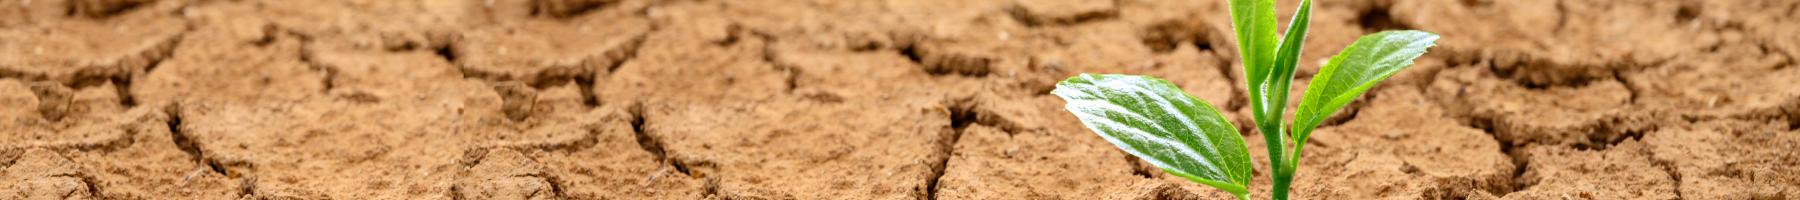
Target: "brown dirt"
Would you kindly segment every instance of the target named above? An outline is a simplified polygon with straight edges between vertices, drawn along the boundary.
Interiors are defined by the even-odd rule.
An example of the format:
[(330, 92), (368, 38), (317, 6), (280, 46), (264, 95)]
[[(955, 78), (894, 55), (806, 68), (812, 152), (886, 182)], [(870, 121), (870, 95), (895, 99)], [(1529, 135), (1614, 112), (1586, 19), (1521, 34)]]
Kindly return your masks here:
[[(430, 1), (0, 0), (0, 199), (1226, 199), (1224, 194), (1163, 173), (1117, 150), (1076, 123), (1049, 91), (1057, 80), (1076, 73), (1130, 73), (1161, 76), (1224, 109), (1245, 132), (1252, 150), (1265, 146), (1249, 126), (1224, 0), (840, 1), (454, 0)], [(1298, 80), (1307, 81), (1323, 60), (1362, 34), (1389, 29), (1420, 29), (1443, 34), (1440, 46), (1320, 128), (1306, 152), (1294, 191), (1302, 199), (1800, 199), (1800, 87), (1798, 3), (1773, 0), (1731, 1), (1361, 0), (1320, 1)], [(1268, 181), (1259, 169), (1252, 195), (1266, 197)]]

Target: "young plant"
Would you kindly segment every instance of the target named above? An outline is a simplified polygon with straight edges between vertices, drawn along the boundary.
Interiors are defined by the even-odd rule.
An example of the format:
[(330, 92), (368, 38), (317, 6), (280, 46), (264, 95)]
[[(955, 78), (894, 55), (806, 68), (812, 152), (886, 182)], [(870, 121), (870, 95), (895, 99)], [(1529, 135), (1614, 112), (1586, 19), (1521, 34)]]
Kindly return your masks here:
[[(1254, 122), (1266, 141), (1271, 167), (1273, 199), (1285, 200), (1305, 143), (1310, 133), (1329, 116), (1358, 98), (1379, 82), (1407, 67), (1439, 38), (1436, 34), (1419, 31), (1386, 31), (1363, 36), (1328, 61), (1312, 79), (1291, 122), (1291, 131), (1283, 122), (1289, 89), (1309, 23), (1311, 0), (1302, 1), (1283, 38), (1277, 39), (1274, 0), (1229, 0), (1235, 30)], [(1147, 76), (1104, 74), (1081, 74), (1059, 82), (1053, 93), (1067, 101), (1066, 108), (1082, 121), (1084, 125), (1123, 150), (1173, 175), (1228, 192), (1247, 200), (1251, 170), (1249, 154), (1242, 138), (1235, 127), (1207, 102), (1193, 97), (1167, 81)]]

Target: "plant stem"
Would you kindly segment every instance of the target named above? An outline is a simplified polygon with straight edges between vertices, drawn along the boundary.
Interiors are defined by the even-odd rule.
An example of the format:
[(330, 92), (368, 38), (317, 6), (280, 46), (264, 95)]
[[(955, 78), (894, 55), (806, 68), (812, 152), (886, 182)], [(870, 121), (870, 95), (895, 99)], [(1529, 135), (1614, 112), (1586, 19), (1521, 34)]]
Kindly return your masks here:
[[(1287, 166), (1285, 152), (1286, 146), (1283, 127), (1278, 123), (1273, 126), (1261, 126), (1261, 130), (1266, 142), (1265, 146), (1269, 153), (1270, 163), (1270, 170), (1273, 176), (1272, 180), (1273, 184), (1273, 199), (1280, 200), (1286, 200), (1288, 187), (1291, 177), (1287, 176), (1283, 166)], [(1273, 121), (1278, 121), (1281, 119), (1277, 118)]]
[(1249, 196), (1248, 192), (1244, 192), (1246, 193), (1240, 193), (1236, 194), (1238, 200), (1249, 200)]
[[(1272, 166), (1274, 172), (1273, 175), (1273, 184), (1272, 199), (1277, 200), (1288, 200), (1289, 188), (1292, 181), (1294, 169), (1292, 167)], [(1292, 165), (1297, 163), (1288, 163)], [(1280, 169), (1285, 168), (1287, 169)]]

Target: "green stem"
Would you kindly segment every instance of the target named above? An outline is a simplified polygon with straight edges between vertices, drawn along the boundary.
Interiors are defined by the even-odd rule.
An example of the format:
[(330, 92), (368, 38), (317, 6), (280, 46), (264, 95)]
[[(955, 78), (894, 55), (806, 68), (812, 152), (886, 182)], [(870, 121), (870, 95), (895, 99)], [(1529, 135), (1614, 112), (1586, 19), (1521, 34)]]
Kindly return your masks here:
[(1246, 191), (1246, 193), (1237, 193), (1236, 195), (1237, 199), (1242, 200), (1249, 200), (1249, 195)]
[[(1283, 170), (1283, 166), (1287, 166), (1285, 162), (1287, 159), (1284, 152), (1286, 148), (1282, 127), (1278, 124), (1274, 126), (1262, 126), (1262, 130), (1271, 163), (1269, 168), (1273, 177), (1273, 198), (1277, 200), (1285, 200), (1287, 196), (1288, 182), (1291, 178), (1285, 176), (1287, 170)], [(1275, 121), (1279, 121), (1278, 117)]]
[(1287, 200), (1289, 196), (1289, 187), (1292, 181), (1294, 168), (1290, 167), (1281, 167), (1277, 166), (1277, 168), (1287, 168), (1285, 169), (1275, 169), (1273, 174), (1273, 188), (1272, 199), (1277, 200)]

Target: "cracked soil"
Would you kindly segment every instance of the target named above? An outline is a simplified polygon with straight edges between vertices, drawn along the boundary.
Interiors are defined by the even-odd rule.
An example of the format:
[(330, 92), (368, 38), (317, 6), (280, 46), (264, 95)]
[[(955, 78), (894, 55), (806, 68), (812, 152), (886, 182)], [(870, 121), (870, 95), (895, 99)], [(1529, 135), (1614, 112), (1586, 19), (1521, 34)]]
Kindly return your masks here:
[[(1261, 138), (1251, 129), (1224, 0), (662, 0), (0, 0), (0, 199), (1209, 199), (1228, 199), (1224, 193), (1176, 178), (1125, 154), (1079, 125), (1050, 92), (1056, 81), (1077, 73), (1141, 73), (1171, 80), (1192, 94), (1221, 107), (1249, 138)], [(1313, 133), (1293, 191), (1302, 199), (1800, 199), (1800, 109), (1800, 2), (1785, 0), (1710, 1), (1504, 0), (1321, 0), (1297, 78), (1306, 82), (1323, 61), (1362, 34), (1395, 29), (1418, 29), (1442, 34), (1439, 46)], [(1267, 197), (1268, 176), (1259, 168), (1252, 196)], [(1297, 1), (1280, 1), (1283, 20)]]

